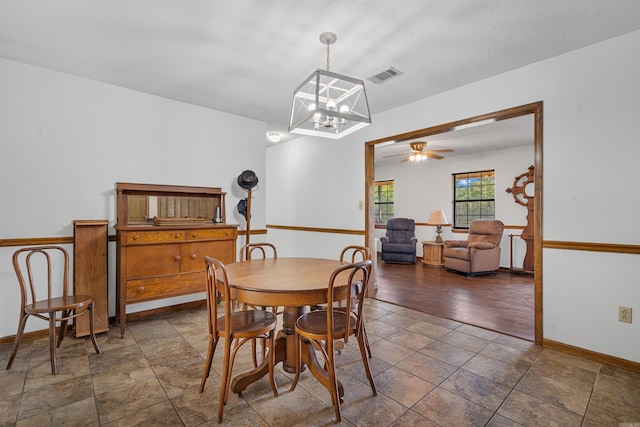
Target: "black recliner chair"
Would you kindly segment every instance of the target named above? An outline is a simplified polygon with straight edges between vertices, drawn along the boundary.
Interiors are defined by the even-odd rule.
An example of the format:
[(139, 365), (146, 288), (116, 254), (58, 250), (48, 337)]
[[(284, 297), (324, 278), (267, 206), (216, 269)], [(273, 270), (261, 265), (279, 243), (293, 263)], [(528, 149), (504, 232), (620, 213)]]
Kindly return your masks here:
[(415, 223), (413, 219), (403, 218), (394, 218), (387, 220), (386, 231), (386, 236), (381, 237), (382, 246), (381, 257), (383, 261), (393, 263), (407, 263), (416, 264), (416, 247), (417, 239), (415, 236)]

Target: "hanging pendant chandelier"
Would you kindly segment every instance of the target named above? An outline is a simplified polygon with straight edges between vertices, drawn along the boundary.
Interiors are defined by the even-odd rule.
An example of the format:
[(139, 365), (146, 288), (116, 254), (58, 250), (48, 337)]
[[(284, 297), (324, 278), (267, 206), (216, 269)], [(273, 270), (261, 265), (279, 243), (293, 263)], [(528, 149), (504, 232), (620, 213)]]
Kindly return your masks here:
[(364, 127), (371, 123), (370, 113), (363, 81), (331, 72), (330, 67), (330, 45), (336, 42), (337, 36), (333, 33), (328, 32), (320, 34), (320, 41), (326, 45), (327, 59), (327, 65), (326, 70), (318, 69), (307, 78), (294, 92), (289, 129), (290, 133), (318, 136), (327, 138), (338, 139)]

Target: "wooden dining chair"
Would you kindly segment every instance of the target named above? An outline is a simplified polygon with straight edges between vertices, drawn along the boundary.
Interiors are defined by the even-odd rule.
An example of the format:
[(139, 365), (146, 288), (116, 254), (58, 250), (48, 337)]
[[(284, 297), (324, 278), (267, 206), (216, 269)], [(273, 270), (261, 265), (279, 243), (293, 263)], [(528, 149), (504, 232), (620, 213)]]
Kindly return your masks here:
[[(10, 369), (13, 363), (25, 329), (27, 319), (32, 316), (45, 320), (49, 323), (49, 350), (52, 374), (58, 374), (56, 355), (56, 348), (59, 348), (64, 338), (69, 321), (83, 315), (89, 315), (90, 338), (97, 354), (101, 353), (95, 336), (94, 325), (94, 300), (92, 296), (86, 295), (69, 295), (69, 254), (64, 248), (57, 246), (40, 246), (20, 249), (13, 254), (13, 265), (19, 283), (21, 296), (21, 315), (17, 332), (6, 369)], [(38, 300), (38, 293), (45, 290), (44, 283), (46, 283), (46, 298)], [(56, 346), (56, 326), (60, 324)], [(61, 270), (54, 265), (54, 261), (61, 263)]]
[(354, 245), (349, 245), (342, 249), (340, 256), (340, 261), (353, 263), (358, 261), (371, 260), (371, 254), (370, 249), (364, 246)]
[[(240, 261), (250, 260), (253, 259), (253, 252), (257, 252), (263, 260), (264, 259), (268, 258), (269, 252), (272, 259), (277, 259), (277, 251), (275, 245), (268, 243), (253, 243), (245, 244), (240, 250)], [(274, 313), (278, 314), (277, 307), (273, 307), (272, 310)], [(266, 309), (263, 306), (262, 309)]]
[[(276, 246), (270, 243), (263, 242), (259, 243), (249, 243), (244, 245), (240, 250), (240, 261), (242, 261), (254, 259), (254, 252), (263, 259), (269, 258), (269, 254), (273, 259), (277, 259), (277, 251)], [(254, 366), (257, 367), (257, 356), (255, 343), (253, 345), (253, 349), (252, 353)], [(265, 306), (257, 307), (245, 304), (243, 309), (268, 309)], [(283, 313), (277, 306), (275, 307), (270, 307), (272, 312), (277, 315)], [(263, 358), (265, 354), (265, 347), (263, 342), (262, 351)]]
[(268, 258), (269, 251), (271, 253), (271, 257), (275, 259), (277, 258), (277, 251), (275, 245), (268, 243), (262, 242), (264, 243), (248, 243), (241, 247), (240, 252), (240, 261), (250, 260), (254, 251), (260, 253), (262, 258)]
[[(340, 257), (340, 262), (348, 262), (353, 263), (360, 261), (371, 260), (371, 252), (368, 247), (357, 245), (349, 245), (344, 248), (341, 252)], [(367, 351), (368, 357), (371, 358), (372, 356), (366, 330), (363, 323), (361, 332), (364, 340)], [(344, 344), (335, 343), (338, 345), (338, 352), (340, 353)]]
[[(311, 311), (299, 317), (296, 322), (295, 329), (297, 351), (296, 352), (296, 372), (291, 388), (293, 392), (299, 380), (302, 363), (302, 345), (308, 343), (315, 348), (320, 349), (329, 380), (330, 394), (336, 414), (337, 422), (341, 422), (341, 414), (339, 393), (335, 362), (334, 341), (342, 339), (347, 343), (349, 336), (355, 336), (357, 340), (366, 375), (370, 383), (373, 395), (378, 395), (370, 369), (363, 334), (363, 305), (366, 288), (372, 269), (372, 260), (366, 260), (340, 266), (331, 274), (328, 285), (326, 310)], [(343, 291), (336, 291), (336, 287), (341, 288), (346, 282), (347, 289)], [(344, 307), (335, 307), (339, 301), (345, 301)], [(346, 311), (346, 307), (354, 308)]]
[[(226, 405), (230, 388), (234, 361), (239, 348), (247, 342), (253, 342), (257, 339), (264, 339), (268, 349), (266, 358), (261, 363), (268, 363), (270, 383), (275, 397), (279, 393), (274, 379), (275, 361), (275, 331), (277, 324), (277, 316), (270, 311), (262, 310), (244, 310), (234, 311), (234, 300), (230, 286), (229, 276), (223, 263), (216, 259), (205, 256), (206, 272), (206, 285), (209, 343), (199, 391), (203, 392), (206, 381), (209, 376), (215, 350), (220, 339), (224, 338), (224, 351), (221, 387), (218, 408), (218, 424), (222, 421), (224, 405)], [(218, 317), (218, 310), (217, 295), (222, 299), (224, 315)]]

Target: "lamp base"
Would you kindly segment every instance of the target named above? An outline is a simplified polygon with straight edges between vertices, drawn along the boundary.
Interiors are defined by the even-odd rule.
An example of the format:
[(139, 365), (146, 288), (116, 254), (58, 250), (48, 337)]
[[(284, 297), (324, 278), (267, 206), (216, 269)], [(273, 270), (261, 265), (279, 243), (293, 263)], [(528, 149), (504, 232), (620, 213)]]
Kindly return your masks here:
[(441, 236), (442, 230), (442, 226), (440, 225), (439, 224), (436, 228), (437, 236), (436, 234), (435, 242), (438, 243), (442, 243), (443, 241)]

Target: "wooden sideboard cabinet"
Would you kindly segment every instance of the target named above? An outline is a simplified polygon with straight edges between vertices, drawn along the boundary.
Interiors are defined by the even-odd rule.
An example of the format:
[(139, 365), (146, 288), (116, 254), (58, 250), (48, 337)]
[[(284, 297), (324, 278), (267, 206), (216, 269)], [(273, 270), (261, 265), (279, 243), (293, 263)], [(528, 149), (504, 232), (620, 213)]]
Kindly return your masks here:
[(126, 327), (126, 305), (135, 303), (172, 297), (205, 291), (205, 270), (204, 255), (219, 259), (224, 263), (235, 262), (237, 226), (225, 224), (225, 194), (220, 188), (172, 186), (143, 184), (117, 183), (117, 275), (116, 318), (120, 323), (120, 332), (123, 337)]

